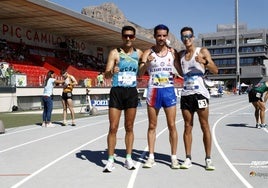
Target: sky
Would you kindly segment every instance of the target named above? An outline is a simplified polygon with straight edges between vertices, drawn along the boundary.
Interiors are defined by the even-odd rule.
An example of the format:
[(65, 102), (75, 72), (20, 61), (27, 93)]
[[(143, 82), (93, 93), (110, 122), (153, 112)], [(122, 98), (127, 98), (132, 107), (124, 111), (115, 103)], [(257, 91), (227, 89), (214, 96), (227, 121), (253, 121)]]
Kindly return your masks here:
[[(127, 20), (139, 25), (147, 29), (151, 29), (160, 24), (164, 24), (169, 27), (171, 33), (175, 35), (175, 37), (180, 38), (179, 32), (182, 27), (189, 26), (193, 28), (196, 36), (198, 37), (198, 34), (209, 33), (213, 33), (217, 31), (217, 24), (235, 24), (235, 4), (236, 0), (163, 0), (165, 1), (157, 0), (115, 0), (111, 1), (107, 0), (48, 0), (73, 11), (81, 13), (82, 8), (90, 6), (98, 6), (104, 3), (111, 2), (115, 4), (123, 13)], [(238, 22), (241, 24), (247, 24), (247, 29), (268, 29), (268, 0), (238, 0)]]

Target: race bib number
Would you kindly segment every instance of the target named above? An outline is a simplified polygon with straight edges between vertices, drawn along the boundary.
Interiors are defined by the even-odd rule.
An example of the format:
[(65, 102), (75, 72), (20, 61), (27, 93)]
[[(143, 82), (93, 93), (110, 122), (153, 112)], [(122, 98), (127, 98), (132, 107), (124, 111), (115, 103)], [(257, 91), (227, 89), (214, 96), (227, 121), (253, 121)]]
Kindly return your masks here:
[(208, 107), (207, 100), (205, 99), (200, 99), (202, 100), (198, 100), (198, 105), (199, 109)]
[(164, 86), (170, 84), (169, 79), (169, 74), (165, 73), (155, 73), (152, 77), (152, 84), (156, 86)]
[(135, 73), (129, 73), (125, 72), (121, 73), (121, 71), (118, 76), (118, 82), (119, 82), (121, 86), (132, 86), (134, 85), (136, 81), (136, 77)]
[(153, 84), (156, 85), (164, 85), (168, 84), (168, 78), (154, 78), (153, 80)]
[(72, 97), (72, 93), (67, 93), (67, 97)]
[(198, 84), (195, 84), (195, 82), (197, 78), (196, 76), (192, 76), (190, 77), (185, 77), (184, 80), (184, 89), (188, 90), (192, 90), (199, 89), (199, 88)]
[(259, 98), (261, 98), (261, 93), (256, 93), (256, 97)]

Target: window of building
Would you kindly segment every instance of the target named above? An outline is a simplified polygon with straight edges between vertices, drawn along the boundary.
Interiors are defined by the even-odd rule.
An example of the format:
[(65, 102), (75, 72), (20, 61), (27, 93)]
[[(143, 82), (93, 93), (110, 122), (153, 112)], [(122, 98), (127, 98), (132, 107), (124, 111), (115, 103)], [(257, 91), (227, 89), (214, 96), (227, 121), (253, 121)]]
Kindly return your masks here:
[(232, 45), (233, 44), (233, 40), (226, 40), (226, 44), (228, 45)]
[(225, 40), (223, 39), (218, 39), (217, 41), (217, 45), (225, 45)]
[(264, 47), (262, 46), (256, 46), (254, 49), (255, 52), (264, 52)]
[(205, 40), (204, 43), (205, 46), (211, 46), (211, 40)]
[(222, 49), (214, 49), (214, 55), (218, 55), (222, 54)]
[(232, 53), (232, 49), (230, 48), (224, 48), (223, 50), (223, 54), (231, 54)]

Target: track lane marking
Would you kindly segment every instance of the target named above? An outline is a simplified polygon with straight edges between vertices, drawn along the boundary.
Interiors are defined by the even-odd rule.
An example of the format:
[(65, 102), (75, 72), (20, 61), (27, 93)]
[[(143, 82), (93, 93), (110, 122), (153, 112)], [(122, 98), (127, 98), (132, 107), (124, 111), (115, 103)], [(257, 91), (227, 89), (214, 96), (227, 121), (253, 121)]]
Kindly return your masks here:
[(244, 107), (231, 112), (223, 116), (216, 121), (213, 126), (212, 131), (212, 137), (215, 145), (225, 162), (243, 184), (248, 188), (253, 188), (253, 186), (242, 176), (229, 160), (226, 156), (223, 151), (219, 145), (217, 140), (215, 131), (217, 126), (220, 121), (228, 116), (245, 108), (248, 108), (249, 105), (248, 105)]

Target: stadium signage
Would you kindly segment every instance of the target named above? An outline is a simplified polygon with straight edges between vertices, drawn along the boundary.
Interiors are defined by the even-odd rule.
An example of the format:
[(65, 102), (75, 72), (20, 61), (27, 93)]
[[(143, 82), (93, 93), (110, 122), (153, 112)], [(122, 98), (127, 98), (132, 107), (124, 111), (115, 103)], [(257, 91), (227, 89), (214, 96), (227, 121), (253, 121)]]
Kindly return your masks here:
[(95, 106), (108, 106), (108, 100), (91, 100), (92, 105)]
[[(23, 39), (26, 44), (34, 43), (37, 44), (41, 44), (46, 45), (46, 47), (50, 46), (54, 48), (54, 45), (57, 45), (63, 42), (67, 42), (65, 38), (60, 36), (53, 35), (53, 33), (48, 33), (32, 30), (34, 29), (27, 29), (22, 27), (9, 25), (9, 24), (2, 23), (1, 26), (1, 30), (2, 32), (0, 38), (9, 40), (13, 41), (17, 41), (17, 39)], [(84, 42), (80, 42), (76, 41), (75, 43), (75, 47), (80, 50), (85, 50), (86, 46)]]

